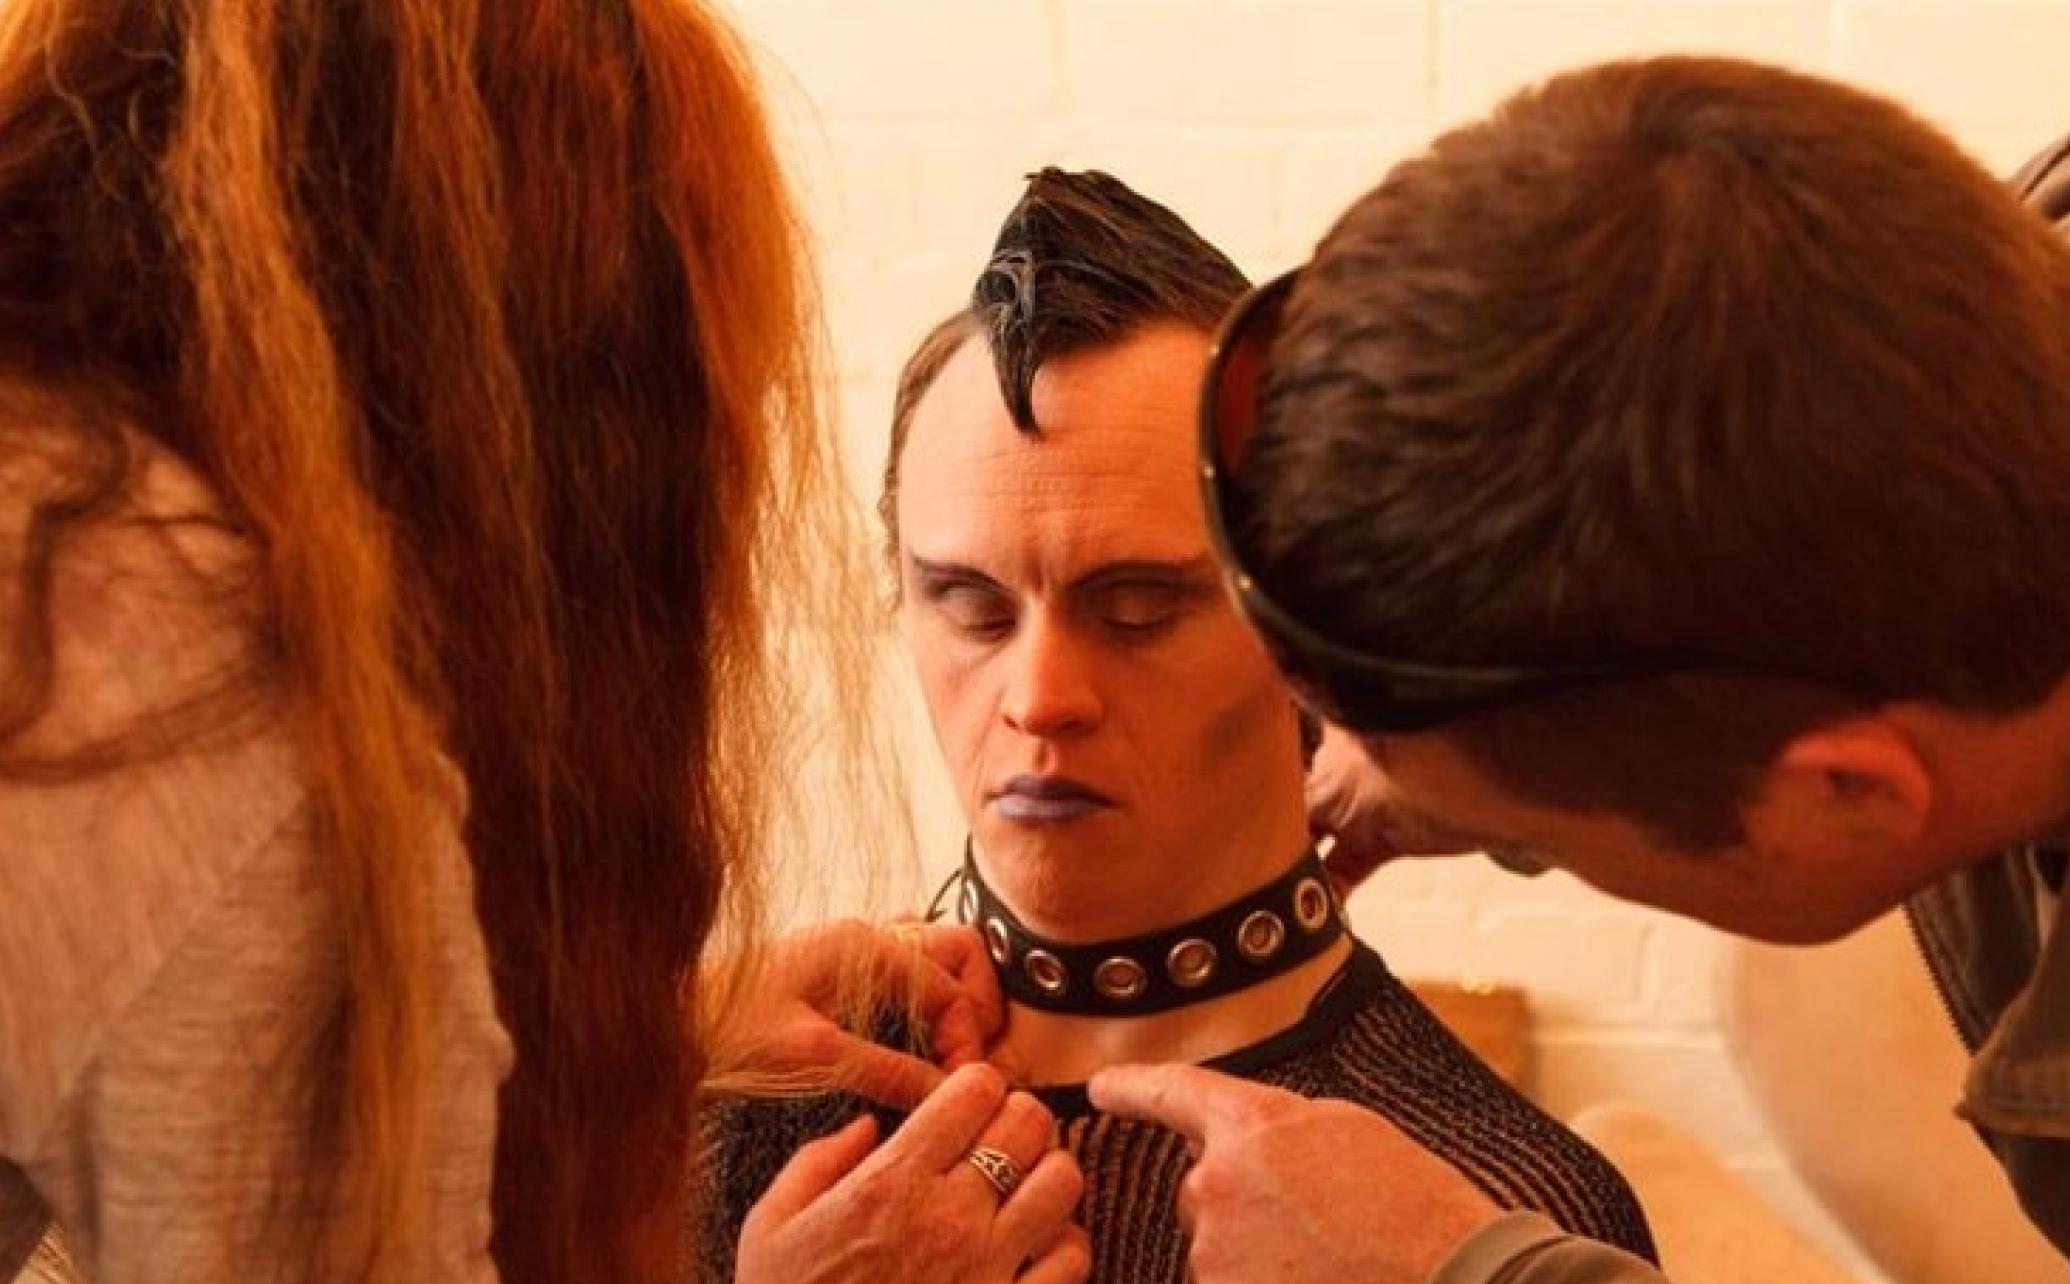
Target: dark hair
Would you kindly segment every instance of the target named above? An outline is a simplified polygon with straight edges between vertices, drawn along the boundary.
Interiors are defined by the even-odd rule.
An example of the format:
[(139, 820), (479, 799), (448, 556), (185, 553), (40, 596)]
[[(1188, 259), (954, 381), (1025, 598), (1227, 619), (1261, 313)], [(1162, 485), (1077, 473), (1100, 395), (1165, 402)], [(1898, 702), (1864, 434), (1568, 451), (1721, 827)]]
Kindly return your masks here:
[(1289, 302), (1239, 490), (1248, 560), (1286, 605), (1347, 641), (1412, 660), (1491, 663), (1585, 662), (1659, 651), (1705, 656), (1708, 672), (1585, 688), (1480, 716), (1449, 729), (1460, 748), (1508, 790), (1546, 804), (1627, 815), (1678, 847), (1711, 848), (1736, 839), (1747, 794), (1787, 738), (1847, 712), (1907, 698), (2000, 713), (2037, 702), (2070, 665), (2070, 273), (2051, 229), (1941, 135), (1892, 103), (1831, 82), (1743, 62), (1675, 58), (1603, 66), (1550, 80), (1400, 166), (1331, 230)]
[(1232, 262), (1169, 209), (1103, 172), (1046, 168), (1030, 177), (1025, 193), (1007, 216), (966, 309), (935, 325), (908, 360), (899, 377), (878, 509), (894, 554), (897, 546), (896, 501), (901, 459), (915, 408), (947, 363), (970, 335), (983, 333), (992, 354), (1005, 404), (1022, 432), (1037, 434), (1031, 395), (1041, 365), (1056, 357), (1118, 343), (1149, 324), (1173, 321), (1212, 330), (1249, 284)]

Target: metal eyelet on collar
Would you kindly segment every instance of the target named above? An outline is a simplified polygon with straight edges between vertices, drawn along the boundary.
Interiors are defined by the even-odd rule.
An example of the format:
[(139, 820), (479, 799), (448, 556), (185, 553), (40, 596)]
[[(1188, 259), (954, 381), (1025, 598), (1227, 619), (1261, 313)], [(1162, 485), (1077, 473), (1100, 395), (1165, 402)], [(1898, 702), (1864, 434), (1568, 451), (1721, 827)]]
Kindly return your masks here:
[(1023, 961), (1023, 969), (1031, 981), (1046, 994), (1057, 996), (1066, 993), (1069, 988), (1069, 975), (1063, 963), (1053, 954), (1046, 950), (1038, 948), (1029, 951)]
[(1294, 889), (1294, 920), (1304, 932), (1314, 933), (1322, 929), (1331, 919), (1332, 899), (1324, 883), (1318, 878), (1304, 878)]
[(1237, 948), (1240, 956), (1251, 963), (1262, 963), (1272, 958), (1285, 943), (1286, 933), (1284, 921), (1270, 910), (1257, 910), (1247, 916), (1237, 930)]
[(1166, 972), (1174, 983), (1185, 989), (1196, 989), (1204, 985), (1214, 976), (1218, 961), (1218, 951), (1212, 943), (1198, 937), (1191, 937), (1173, 946), (1166, 956)]
[(1103, 997), (1117, 1003), (1127, 1004), (1138, 997), (1147, 989), (1149, 977), (1144, 968), (1134, 960), (1126, 957), (1113, 957), (1104, 961), (1093, 972), (1094, 989)]

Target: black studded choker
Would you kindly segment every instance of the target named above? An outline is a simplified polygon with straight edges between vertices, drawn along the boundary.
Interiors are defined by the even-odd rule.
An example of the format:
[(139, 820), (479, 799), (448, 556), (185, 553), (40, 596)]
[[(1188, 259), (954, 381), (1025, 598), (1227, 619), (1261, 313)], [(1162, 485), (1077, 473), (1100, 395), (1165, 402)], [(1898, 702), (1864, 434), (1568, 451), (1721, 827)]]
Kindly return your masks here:
[(1136, 1016), (1158, 1013), (1231, 994), (1284, 974), (1322, 954), (1345, 933), (1344, 913), (1315, 850), (1309, 850), (1275, 881), (1215, 911), (1181, 924), (1139, 936), (1087, 944), (1057, 942), (1028, 930), (984, 882), (968, 852), (959, 875), (958, 919), (979, 929), (1010, 1000), (1041, 1010), (1075, 1015)]

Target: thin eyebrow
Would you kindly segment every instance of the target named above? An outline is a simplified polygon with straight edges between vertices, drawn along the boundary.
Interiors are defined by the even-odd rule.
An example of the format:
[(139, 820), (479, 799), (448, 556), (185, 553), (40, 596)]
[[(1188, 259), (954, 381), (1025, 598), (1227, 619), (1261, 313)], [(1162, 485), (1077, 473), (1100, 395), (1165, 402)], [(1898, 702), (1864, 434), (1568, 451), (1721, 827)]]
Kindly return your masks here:
[(937, 562), (909, 552), (905, 557), (916, 574), (927, 579), (971, 582), (995, 588), (1003, 587), (997, 581), (972, 566), (953, 562)]
[(1171, 560), (1145, 559), (1128, 559), (1104, 564), (1077, 578), (1070, 586), (1073, 591), (1095, 589), (1117, 582), (1142, 581), (1162, 581), (1178, 585), (1196, 585), (1213, 582), (1215, 563), (1211, 554), (1192, 558)]
[[(1198, 557), (1179, 559), (1125, 559), (1103, 564), (1081, 575), (1071, 582), (1068, 589), (1074, 593), (1098, 588), (1117, 582), (1142, 581), (1161, 581), (1178, 585), (1211, 583), (1215, 574), (1215, 562), (1213, 556), (1204, 554)], [(1000, 588), (997, 580), (974, 567), (956, 562), (938, 562), (908, 551), (906, 559), (916, 574), (929, 579), (966, 581)]]

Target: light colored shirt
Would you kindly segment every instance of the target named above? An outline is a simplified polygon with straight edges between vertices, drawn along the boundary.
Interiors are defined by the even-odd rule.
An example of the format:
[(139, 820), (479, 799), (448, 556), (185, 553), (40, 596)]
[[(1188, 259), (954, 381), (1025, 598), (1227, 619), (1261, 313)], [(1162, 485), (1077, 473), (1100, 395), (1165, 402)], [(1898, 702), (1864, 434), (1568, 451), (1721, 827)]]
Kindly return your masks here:
[[(7, 751), (58, 753), (97, 741), (235, 675), (235, 704), (250, 716), (161, 753), (73, 779), (40, 779), (0, 768), (0, 1279), (8, 1279), (53, 1218), (93, 1284), (248, 1284), (313, 1278), (302, 1248), (325, 1203), (326, 1154), (310, 1144), (318, 1122), (334, 1123), (341, 1064), (331, 1035), (343, 993), (338, 915), (311, 832), (302, 758), (279, 694), (266, 688), (265, 635), (251, 548), (228, 529), (201, 480), (164, 450), (135, 435), (131, 498), (76, 530), (59, 548), (51, 591), (56, 676), (49, 711)], [(456, 775), (446, 791), (430, 880), (443, 1014), (430, 1048), (433, 1280), (488, 1284), (495, 1276), (487, 1251), (497, 1089), (512, 1055), (496, 1017), (459, 826), (465, 800)], [(54, 492), (46, 450), (64, 449), (60, 436), (10, 429), (0, 436), (0, 700), (24, 617), (21, 572), (32, 513)]]

